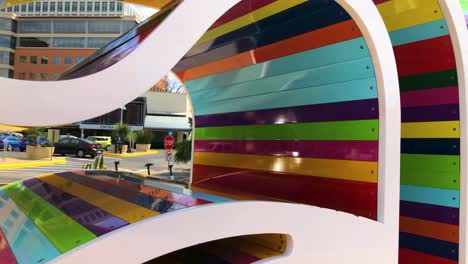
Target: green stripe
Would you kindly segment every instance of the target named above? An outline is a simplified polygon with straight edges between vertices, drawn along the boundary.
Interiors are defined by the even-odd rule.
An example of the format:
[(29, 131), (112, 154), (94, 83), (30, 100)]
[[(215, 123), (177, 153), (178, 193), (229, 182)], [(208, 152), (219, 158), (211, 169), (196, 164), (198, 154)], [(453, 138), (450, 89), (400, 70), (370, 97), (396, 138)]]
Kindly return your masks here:
[(458, 84), (457, 74), (456, 70), (449, 70), (445, 71), (437, 72), (415, 75), (402, 77), (399, 78), (400, 86), (400, 91), (411, 91), (427, 89), (434, 88), (446, 87), (451, 86), (457, 86)]
[(454, 190), (460, 190), (460, 157), (457, 155), (436, 155), (414, 154), (401, 154), (401, 185), (408, 185), (426, 187)]
[(285, 124), (246, 126), (212, 127), (206, 128), (196, 128), (195, 136), (197, 140), (378, 140), (378, 120), (360, 120), (356, 121), (322, 122), (313, 123)]
[(78, 246), (96, 238), (96, 236), (92, 233), (43, 199), (31, 191), (20, 183), (15, 183), (5, 187), (6, 192), (23, 211), (28, 217), (38, 228), (52, 243), (62, 254)]

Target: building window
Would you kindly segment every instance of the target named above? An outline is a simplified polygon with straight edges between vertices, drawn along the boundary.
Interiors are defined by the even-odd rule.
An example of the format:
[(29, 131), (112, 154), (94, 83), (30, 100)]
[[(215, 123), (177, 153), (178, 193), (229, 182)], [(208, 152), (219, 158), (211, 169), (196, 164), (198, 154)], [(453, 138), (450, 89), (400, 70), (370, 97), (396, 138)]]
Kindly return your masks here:
[(92, 8), (93, 8), (92, 2), (87, 2), (87, 12), (92, 12)]
[(94, 11), (96, 12), (100, 12), (100, 2), (96, 1), (94, 5)]
[(65, 12), (70, 12), (70, 2), (65, 2)]
[(27, 21), (19, 21), (19, 33), (51, 33), (51, 21), (35, 20), (37, 21), (29, 20)]
[(48, 74), (46, 73), (40, 73), (40, 80), (45, 81), (48, 79)]
[(49, 9), (48, 2), (43, 2), (42, 7), (42, 12), (48, 12), (48, 7)]
[(123, 4), (120, 2), (118, 2), (117, 5), (117, 12), (122, 12), (122, 8)]
[(27, 57), (25, 56), (20, 56), (20, 60), (19, 58), (21, 64), (26, 64), (27, 60)]
[(36, 77), (35, 73), (29, 73), (29, 80), (35, 80), (36, 78)]
[(41, 59), (41, 64), (48, 64), (48, 57), (46, 56), (42, 56)]
[(60, 73), (53, 73), (52, 78), (54, 80), (58, 80), (60, 76)]
[(65, 56), (64, 59), (64, 63), (65, 65), (69, 65), (72, 64), (72, 57), (70, 56)]
[(57, 11), (59, 12), (63, 12), (63, 2), (57, 2)]
[(84, 12), (85, 10), (85, 2), (80, 2), (79, 5), (79, 10), (80, 12)]
[(123, 21), (123, 32), (127, 32), (135, 27), (138, 24), (134, 21)]
[(12, 65), (13, 63), (14, 58), (10, 52), (2, 51), (0, 51), (0, 64), (8, 65)]
[(108, 10), (108, 2), (102, 2), (102, 12), (107, 12)]
[(7, 35), (0, 35), (0, 47), (9, 48), (14, 48), (12, 44), (12, 40), (11, 36)]
[(30, 63), (33, 64), (37, 64), (37, 56), (31, 56), (30, 59)]
[(50, 2), (50, 12), (55, 12), (55, 4), (57, 3), (53, 2)]
[(21, 12), (26, 12), (27, 10), (27, 4), (22, 4), (21, 7)]
[(19, 39), (19, 47), (50, 47), (51, 42), (50, 38), (39, 38), (27, 37), (23, 37)]
[(115, 2), (110, 2), (110, 12), (115, 12)]
[(76, 57), (75, 58), (75, 63), (77, 64), (83, 60), (83, 57), (79, 56), (78, 56)]
[(54, 21), (54, 33), (86, 33), (86, 21), (63, 21), (58, 20)]
[(88, 38), (88, 48), (101, 48), (103, 47), (112, 41), (115, 38)]
[(77, 12), (78, 10), (78, 3), (76, 2), (72, 2), (72, 12)]
[(54, 59), (54, 64), (57, 65), (61, 64), (61, 57), (59, 56), (55, 56)]
[(19, 12), (20, 7), (21, 6), (18, 5), (14, 6), (14, 12)]
[(12, 20), (7, 18), (0, 18), (0, 30), (10, 31), (8, 32), (12, 31), (13, 28), (12, 27), (13, 23), (12, 25)]
[(12, 78), (13, 76), (13, 71), (8, 69), (0, 69), (0, 77), (8, 78)]
[(24, 72), (22, 73), (18, 73), (18, 79), (23, 80), (27, 79), (26, 78), (26, 74)]
[(32, 2), (31, 1), (28, 5), (28, 12), (34, 12), (34, 3)]
[(120, 21), (89, 21), (88, 24), (88, 33), (93, 33), (97, 34), (110, 33), (119, 34), (120, 32)]
[(54, 38), (54, 40), (53, 47), (64, 48), (85, 48), (85, 38)]
[(40, 12), (41, 10), (41, 2), (36, 2), (35, 5), (35, 12)]

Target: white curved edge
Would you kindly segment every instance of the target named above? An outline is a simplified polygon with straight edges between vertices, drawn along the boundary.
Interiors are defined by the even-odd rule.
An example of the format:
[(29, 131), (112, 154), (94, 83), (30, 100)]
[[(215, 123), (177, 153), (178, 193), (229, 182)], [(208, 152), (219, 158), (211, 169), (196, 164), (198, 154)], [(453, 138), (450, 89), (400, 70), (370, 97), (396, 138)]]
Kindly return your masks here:
[(468, 187), (467, 172), (468, 174), (468, 162), (467, 158), (468, 148), (467, 105), (468, 95), (467, 91), (468, 71), (468, 32), (463, 11), (458, 0), (438, 0), (448, 26), (454, 50), (458, 77), (460, 113), (460, 212), (459, 235), (459, 262), (462, 264), (468, 264), (468, 258), (467, 247), (468, 231), (467, 227), (468, 223), (467, 209), (468, 197), (467, 193)]
[(213, 204), (176, 211), (151, 218), (123, 228), (98, 238), (93, 241), (71, 251), (50, 262), (63, 264), (102, 263), (124, 264), (141, 263), (180, 249), (194, 245), (219, 239), (243, 235), (273, 233), (289, 234), (290, 243), (285, 255), (261, 261), (258, 263), (320, 263), (335, 264), (352, 263), (361, 264), (365, 263), (374, 264), (395, 264), (396, 260), (389, 257), (392, 246), (391, 232), (381, 223), (341, 212), (304, 205), (284, 203), (253, 201), (255, 202), (233, 202)]
[[(124, 59), (112, 66), (95, 74), (72, 80), (38, 82), (0, 78), (0, 90), (3, 98), (9, 99), (0, 105), (0, 123), (21, 126), (52, 126), (72, 123), (89, 119), (114, 110), (143, 94), (162, 78), (186, 54), (217, 18), (218, 18), (239, 0), (199, 0), (197, 1), (183, 1), (164, 21), (160, 26), (156, 29), (132, 52)], [(101, 98), (106, 98), (106, 104), (99, 103)]]

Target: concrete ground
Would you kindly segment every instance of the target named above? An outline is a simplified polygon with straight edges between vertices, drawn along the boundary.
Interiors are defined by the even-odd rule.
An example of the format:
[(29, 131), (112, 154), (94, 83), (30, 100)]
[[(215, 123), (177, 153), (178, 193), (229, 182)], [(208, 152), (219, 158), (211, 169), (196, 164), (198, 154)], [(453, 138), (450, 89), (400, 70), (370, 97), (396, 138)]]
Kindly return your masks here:
[[(70, 170), (79, 170), (86, 164), (94, 162), (92, 158), (77, 158), (73, 156), (64, 156), (68, 163), (60, 165), (43, 166), (15, 169), (0, 170), (0, 183), (8, 183), (43, 174), (53, 173)], [(119, 161), (119, 170), (133, 172), (141, 174), (146, 174), (147, 169), (144, 165), (147, 163), (152, 163), (155, 165), (151, 167), (151, 175), (161, 174), (164, 178), (168, 169), (164, 151), (160, 152), (152, 155), (135, 157), (104, 157), (104, 165), (110, 170), (114, 170), (114, 162)], [(185, 164), (174, 164), (173, 170), (184, 175), (190, 175), (191, 163)], [(8, 152), (7, 155), (12, 158), (21, 157), (25, 153), (15, 152)], [(183, 178), (181, 175), (181, 177), (177, 176), (177, 178)], [(0, 159), (1, 157), (2, 153), (0, 153)]]

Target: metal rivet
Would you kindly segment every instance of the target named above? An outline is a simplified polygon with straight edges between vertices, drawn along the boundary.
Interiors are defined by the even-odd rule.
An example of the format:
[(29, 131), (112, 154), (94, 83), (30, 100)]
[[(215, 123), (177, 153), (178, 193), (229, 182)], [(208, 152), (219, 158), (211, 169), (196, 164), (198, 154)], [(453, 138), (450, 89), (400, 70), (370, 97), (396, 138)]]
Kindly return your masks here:
[(454, 183), (458, 182), (456, 181), (458, 180), (453, 180)]
[(38, 260), (37, 263), (40, 263), (44, 261), (44, 258), (42, 258)]
[(453, 131), (456, 131), (458, 129), (454, 128), (453, 127)]
[(370, 90), (373, 90), (374, 87), (372, 86), (370, 86)]
[(375, 171), (371, 170), (371, 174), (375, 173), (373, 172)]
[(451, 146), (455, 149), (457, 148), (457, 145), (455, 145)]
[(360, 49), (364, 49), (364, 48), (361, 44)]
[(445, 26), (440, 26), (440, 29), (443, 29), (444, 27)]
[(453, 162), (453, 165), (457, 165), (457, 163), (455, 162)]
[(366, 69), (370, 69), (370, 67), (368, 66), (366, 66)]
[(434, 13), (438, 13), (438, 11), (436, 10), (434, 10)]
[(456, 197), (454, 197), (451, 199), (455, 201), (456, 199)]
[(373, 128), (370, 130), (373, 132), (376, 130)]

